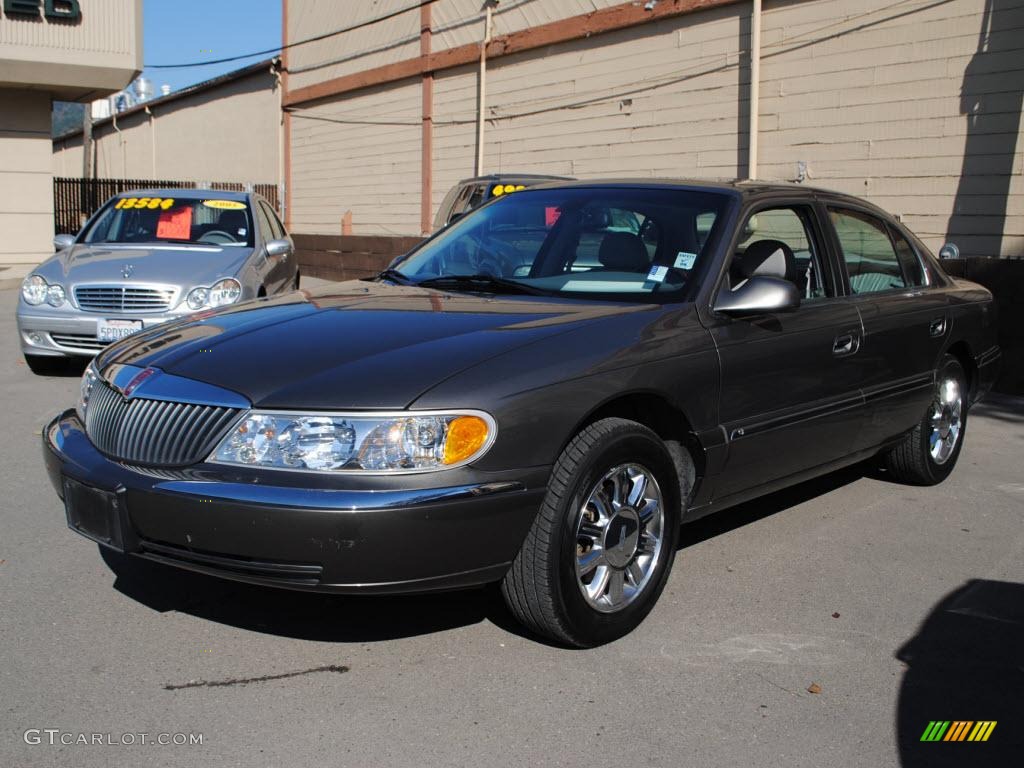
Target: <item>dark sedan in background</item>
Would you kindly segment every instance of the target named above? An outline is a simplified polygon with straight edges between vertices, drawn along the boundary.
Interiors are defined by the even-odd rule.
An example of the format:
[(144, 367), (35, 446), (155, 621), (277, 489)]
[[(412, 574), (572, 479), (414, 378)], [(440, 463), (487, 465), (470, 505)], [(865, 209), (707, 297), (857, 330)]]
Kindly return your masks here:
[(298, 589), (375, 593), (446, 589), (498, 582), (511, 611), (531, 630), (567, 645), (588, 646), (613, 640), (635, 628), (659, 598), (676, 554), (680, 523), (875, 455), (895, 480), (937, 484), (953, 470), (965, 438), (968, 408), (991, 387), (999, 354), (992, 296), (978, 285), (949, 278), (919, 240), (885, 212), (849, 196), (784, 184), (625, 181), (572, 183), (527, 189), (496, 199), (447, 227), (377, 278), (207, 312), (126, 338), (101, 353), (84, 375), (80, 403), (43, 430), (45, 462), (73, 530), (119, 551), (227, 578)]
[(24, 281), (17, 311), (17, 321), (24, 358), (34, 372), (44, 374), (59, 369), (72, 356), (91, 356), (120, 338), (200, 310), (221, 307), (248, 299), (285, 292), (298, 287), (299, 273), (291, 240), (270, 204), (257, 194), (198, 189), (161, 189), (126, 192), (112, 197), (88, 221), (78, 235), (60, 234), (53, 240), (58, 252), (34, 269)]

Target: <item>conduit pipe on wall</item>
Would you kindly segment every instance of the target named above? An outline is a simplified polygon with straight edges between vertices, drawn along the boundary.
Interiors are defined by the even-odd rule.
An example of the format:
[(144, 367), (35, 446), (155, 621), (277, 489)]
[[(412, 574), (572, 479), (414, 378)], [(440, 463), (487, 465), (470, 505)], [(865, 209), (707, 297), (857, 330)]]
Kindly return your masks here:
[(121, 178), (127, 178), (129, 177), (126, 164), (126, 149), (124, 140), (121, 129), (117, 126), (117, 116), (116, 111), (112, 111), (112, 126), (118, 137), (118, 143), (121, 150), (122, 160), (122, 171)]
[(761, 0), (753, 0), (751, 22), (750, 85), (750, 94), (748, 140), (748, 179), (756, 179), (758, 174), (759, 103), (760, 60), (761, 56), (761, 36), (762, 4)]
[(479, 176), (483, 174), (484, 152), (484, 134), (486, 99), (486, 65), (487, 47), (491, 41), (492, 27), (492, 10), (497, 0), (485, 0), (485, 28), (480, 53), (478, 87), (477, 141), (477, 155), (475, 167), (475, 175)]

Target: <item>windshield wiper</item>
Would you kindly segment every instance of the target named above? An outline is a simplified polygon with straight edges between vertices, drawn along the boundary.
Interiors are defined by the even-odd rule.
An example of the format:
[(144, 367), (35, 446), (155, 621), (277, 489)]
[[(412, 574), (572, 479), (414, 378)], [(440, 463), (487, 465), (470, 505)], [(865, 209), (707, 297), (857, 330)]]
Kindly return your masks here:
[(452, 286), (457, 288), (488, 292), (498, 292), (521, 293), (535, 295), (546, 295), (546, 292), (523, 284), (517, 281), (502, 278), (487, 274), (471, 274), (467, 275), (444, 275), (417, 281), (415, 285), (427, 287), (439, 287)]
[(376, 275), (374, 279), (385, 279), (399, 284), (406, 285), (411, 284), (411, 281), (408, 276), (394, 268), (389, 267)]

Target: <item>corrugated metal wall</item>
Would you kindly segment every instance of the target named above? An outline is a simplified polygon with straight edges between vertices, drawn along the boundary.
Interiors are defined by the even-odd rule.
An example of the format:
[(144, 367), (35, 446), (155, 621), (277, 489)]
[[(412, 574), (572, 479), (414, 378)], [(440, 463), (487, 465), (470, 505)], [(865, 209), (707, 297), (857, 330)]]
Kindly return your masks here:
[[(863, 195), (900, 215), (936, 249), (951, 235), (968, 255), (1024, 254), (1024, 143), (1020, 136), (1021, 99), (1024, 86), (1024, 0), (803, 0), (767, 0), (764, 11), (761, 98), (761, 179), (796, 179), (800, 160), (810, 169), (809, 183)], [(485, 169), (579, 175), (734, 177), (745, 175), (747, 159), (749, 4), (739, 3), (493, 60), (489, 65)], [(329, 99), (311, 113), (398, 122), (403, 125), (305, 125), (302, 118), (293, 120), (293, 225), (297, 231), (337, 233), (340, 212), (352, 208), (356, 233), (414, 233), (418, 230), (420, 89), (418, 79)], [(476, 67), (468, 66), (436, 74), (434, 90), (434, 207), (454, 181), (472, 174), (475, 154)], [(434, 7), (434, 51), (478, 40), (483, 26), (479, 4), (468, 0), (439, 0)], [(580, 0), (513, 2), (496, 15), (496, 33), (614, 4)], [(392, 61), (416, 54), (419, 42), (402, 55), (391, 49)], [(412, 26), (400, 34), (415, 36), (419, 12), (412, 12)], [(325, 14), (316, 24), (322, 31), (333, 24)], [(350, 71), (364, 70), (370, 61), (356, 61)]]

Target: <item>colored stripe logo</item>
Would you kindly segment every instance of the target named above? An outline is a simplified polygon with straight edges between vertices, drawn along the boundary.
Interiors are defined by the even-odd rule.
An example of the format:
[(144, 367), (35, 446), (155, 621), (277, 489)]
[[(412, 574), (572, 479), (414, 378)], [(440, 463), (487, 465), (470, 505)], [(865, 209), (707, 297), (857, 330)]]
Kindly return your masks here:
[(988, 740), (998, 721), (930, 721), (919, 740), (923, 742), (936, 742), (940, 741), (953, 742), (983, 742)]

